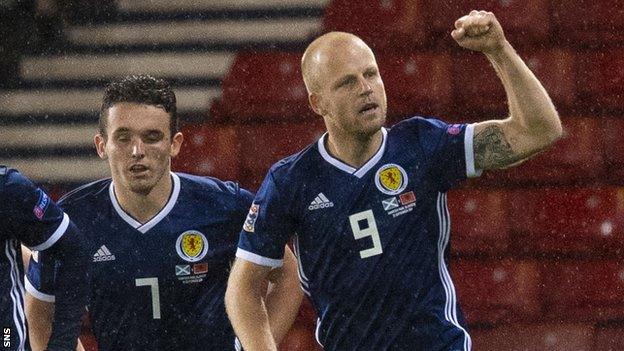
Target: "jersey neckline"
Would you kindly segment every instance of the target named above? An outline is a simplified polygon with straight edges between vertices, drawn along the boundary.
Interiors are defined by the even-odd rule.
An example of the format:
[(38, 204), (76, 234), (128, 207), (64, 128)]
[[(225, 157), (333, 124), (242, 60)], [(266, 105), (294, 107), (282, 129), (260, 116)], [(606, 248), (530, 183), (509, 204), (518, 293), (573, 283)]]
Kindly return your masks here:
[(151, 219), (144, 224), (142, 224), (135, 219), (121, 208), (114, 192), (114, 183), (111, 181), (109, 188), (109, 192), (110, 200), (115, 210), (120, 217), (131, 226), (143, 234), (147, 232), (165, 218), (171, 211), (177, 201), (180, 191), (180, 181), (179, 176), (172, 172), (170, 172), (173, 183), (172, 191), (168, 201), (162, 209)]
[(387, 131), (385, 127), (381, 127), (382, 135), (382, 142), (377, 152), (363, 165), (357, 169), (330, 155), (326, 148), (324, 143), (328, 132), (325, 132), (318, 141), (318, 149), (323, 159), (335, 167), (358, 178), (362, 178), (367, 172), (377, 164), (383, 155), (385, 150), (387, 137)]

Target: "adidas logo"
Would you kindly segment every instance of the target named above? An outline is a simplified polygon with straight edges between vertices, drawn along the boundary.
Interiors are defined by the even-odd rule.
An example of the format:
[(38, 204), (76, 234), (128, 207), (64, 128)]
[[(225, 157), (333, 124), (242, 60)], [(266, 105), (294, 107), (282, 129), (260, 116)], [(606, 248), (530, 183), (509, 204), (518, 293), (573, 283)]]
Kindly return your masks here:
[(334, 203), (329, 200), (323, 193), (319, 193), (316, 197), (311, 203), (308, 208), (310, 210), (315, 210), (325, 208), (333, 207)]
[(98, 250), (93, 256), (93, 262), (96, 262), (111, 261), (116, 259), (115, 255), (111, 253), (105, 245), (102, 245)]

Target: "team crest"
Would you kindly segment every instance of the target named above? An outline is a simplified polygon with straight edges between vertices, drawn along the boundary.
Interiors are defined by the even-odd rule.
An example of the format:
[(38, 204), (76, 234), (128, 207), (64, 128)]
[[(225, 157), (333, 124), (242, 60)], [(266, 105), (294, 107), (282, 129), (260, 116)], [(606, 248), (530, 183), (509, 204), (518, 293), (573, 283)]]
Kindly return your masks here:
[(386, 164), (377, 170), (375, 177), (375, 183), (378, 189), (385, 194), (394, 195), (401, 193), (406, 188), (408, 181), (407, 175), (405, 171), (401, 166), (394, 164)]
[(208, 243), (206, 237), (201, 232), (194, 230), (187, 230), (178, 237), (176, 244), (176, 250), (179, 256), (186, 261), (191, 262), (196, 262), (202, 259), (206, 256), (208, 249)]

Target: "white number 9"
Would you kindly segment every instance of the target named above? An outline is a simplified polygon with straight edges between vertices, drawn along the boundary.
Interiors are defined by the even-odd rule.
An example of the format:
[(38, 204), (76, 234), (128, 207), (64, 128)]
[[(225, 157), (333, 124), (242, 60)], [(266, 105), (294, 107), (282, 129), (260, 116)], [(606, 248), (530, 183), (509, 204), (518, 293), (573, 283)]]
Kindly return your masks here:
[[(367, 237), (371, 237), (373, 243), (373, 247), (363, 250), (359, 252), (362, 259), (381, 254), (383, 252), (379, 235), (379, 234), (372, 209), (361, 212), (349, 216), (349, 219), (355, 240), (358, 240)], [(366, 220), (367, 224), (363, 230), (358, 223), (363, 220)]]

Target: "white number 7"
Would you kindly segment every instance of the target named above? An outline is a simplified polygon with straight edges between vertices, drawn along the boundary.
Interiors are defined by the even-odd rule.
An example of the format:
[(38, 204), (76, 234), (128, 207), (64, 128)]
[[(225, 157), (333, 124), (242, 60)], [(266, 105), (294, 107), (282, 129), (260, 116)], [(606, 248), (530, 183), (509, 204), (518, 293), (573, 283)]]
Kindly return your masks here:
[(161, 317), (160, 305), (159, 292), (158, 278), (140, 278), (135, 280), (136, 286), (151, 286), (152, 305), (153, 315), (153, 319), (160, 319)]
[[(370, 236), (373, 243), (373, 247), (360, 251), (360, 256), (362, 259), (381, 254), (383, 252), (379, 235), (379, 234), (372, 209), (361, 212), (349, 216), (349, 218), (354, 237), (357, 240)], [(363, 230), (360, 226), (359, 222), (366, 219), (367, 225)]]

